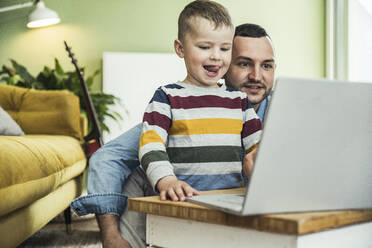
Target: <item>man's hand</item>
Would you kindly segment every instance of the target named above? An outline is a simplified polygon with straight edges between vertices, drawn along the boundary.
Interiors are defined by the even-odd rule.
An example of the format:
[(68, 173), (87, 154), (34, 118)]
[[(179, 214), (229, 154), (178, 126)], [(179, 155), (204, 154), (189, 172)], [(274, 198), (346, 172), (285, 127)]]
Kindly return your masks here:
[(119, 217), (115, 215), (109, 214), (96, 214), (96, 218), (101, 232), (101, 236), (102, 244), (103, 248), (131, 248), (131, 245), (126, 240), (121, 237), (119, 230)]
[(244, 159), (243, 170), (248, 179), (249, 179), (252, 173), (257, 152), (257, 147), (252, 150), (252, 151), (247, 154), (246, 155)]
[(160, 194), (160, 200), (166, 200), (168, 195), (172, 201), (185, 201), (187, 197), (185, 196), (190, 197), (194, 195), (199, 195), (199, 192), (186, 183), (186, 182), (179, 180), (174, 176), (166, 176), (159, 180), (157, 184), (157, 189), (159, 190)]

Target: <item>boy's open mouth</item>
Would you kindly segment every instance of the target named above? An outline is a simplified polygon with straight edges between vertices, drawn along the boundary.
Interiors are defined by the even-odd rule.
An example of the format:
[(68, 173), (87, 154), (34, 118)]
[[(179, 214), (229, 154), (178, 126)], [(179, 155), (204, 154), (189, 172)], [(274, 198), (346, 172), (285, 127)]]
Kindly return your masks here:
[(218, 72), (220, 68), (220, 66), (214, 65), (206, 65), (202, 67), (208, 72), (212, 74), (214, 74), (218, 73)]

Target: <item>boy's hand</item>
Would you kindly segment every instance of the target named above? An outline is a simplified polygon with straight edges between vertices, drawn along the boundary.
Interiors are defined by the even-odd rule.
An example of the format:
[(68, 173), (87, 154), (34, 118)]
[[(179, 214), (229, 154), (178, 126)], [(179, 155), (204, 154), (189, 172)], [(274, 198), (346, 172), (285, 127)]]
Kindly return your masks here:
[(252, 150), (252, 151), (247, 154), (246, 155), (244, 159), (243, 170), (248, 179), (249, 179), (252, 173), (253, 168), (255, 159), (256, 157), (257, 151), (257, 147)]
[(185, 196), (190, 197), (194, 195), (199, 195), (199, 192), (186, 183), (186, 182), (179, 180), (174, 176), (166, 176), (159, 180), (157, 184), (157, 187), (160, 193), (160, 200), (166, 200), (168, 195), (172, 201), (185, 201), (187, 197)]

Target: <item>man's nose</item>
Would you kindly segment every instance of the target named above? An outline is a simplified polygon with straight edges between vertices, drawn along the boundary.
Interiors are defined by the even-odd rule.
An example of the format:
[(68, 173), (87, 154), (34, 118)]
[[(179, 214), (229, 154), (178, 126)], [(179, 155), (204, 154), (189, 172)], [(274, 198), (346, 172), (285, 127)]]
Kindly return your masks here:
[(259, 65), (254, 65), (249, 74), (249, 79), (251, 79), (257, 81), (261, 81), (262, 77), (262, 74), (261, 69)]

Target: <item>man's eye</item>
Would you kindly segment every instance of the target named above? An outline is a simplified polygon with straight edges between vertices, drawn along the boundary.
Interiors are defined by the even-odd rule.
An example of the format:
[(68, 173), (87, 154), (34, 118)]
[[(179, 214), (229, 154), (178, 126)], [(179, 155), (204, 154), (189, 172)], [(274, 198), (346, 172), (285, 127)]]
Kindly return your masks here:
[(273, 65), (269, 64), (263, 64), (262, 66), (265, 70), (269, 70), (273, 68)]
[(249, 67), (253, 66), (253, 64), (249, 62), (239, 62), (237, 65), (241, 67)]

